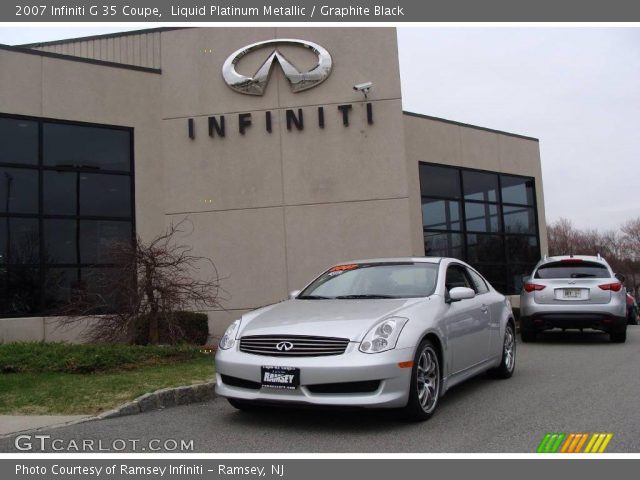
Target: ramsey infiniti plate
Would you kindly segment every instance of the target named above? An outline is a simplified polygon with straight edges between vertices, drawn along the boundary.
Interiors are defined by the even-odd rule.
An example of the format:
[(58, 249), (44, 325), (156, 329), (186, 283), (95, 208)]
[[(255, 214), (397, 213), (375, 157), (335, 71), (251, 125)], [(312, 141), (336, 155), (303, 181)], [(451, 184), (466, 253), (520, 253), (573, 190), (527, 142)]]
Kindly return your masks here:
[(290, 367), (262, 366), (261, 369), (261, 383), (263, 388), (286, 389), (296, 389), (300, 383), (300, 368)]

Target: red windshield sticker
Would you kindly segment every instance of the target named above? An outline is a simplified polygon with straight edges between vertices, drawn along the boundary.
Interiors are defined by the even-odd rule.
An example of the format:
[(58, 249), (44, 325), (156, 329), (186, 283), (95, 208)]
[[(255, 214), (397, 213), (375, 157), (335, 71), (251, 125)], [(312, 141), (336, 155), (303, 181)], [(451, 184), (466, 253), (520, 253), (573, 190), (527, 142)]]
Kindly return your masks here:
[(349, 264), (347, 265), (340, 265), (332, 267), (329, 271), (330, 272), (334, 272), (352, 270), (358, 268), (358, 264)]

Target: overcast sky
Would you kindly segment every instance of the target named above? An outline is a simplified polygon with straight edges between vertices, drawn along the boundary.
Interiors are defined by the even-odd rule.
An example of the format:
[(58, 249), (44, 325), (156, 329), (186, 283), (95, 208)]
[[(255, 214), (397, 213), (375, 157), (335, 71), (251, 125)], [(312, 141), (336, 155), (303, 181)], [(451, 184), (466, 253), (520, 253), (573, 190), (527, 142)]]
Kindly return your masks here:
[[(640, 28), (399, 28), (398, 32), (404, 109), (416, 112), (540, 138), (547, 221), (551, 222), (561, 217), (570, 218), (577, 227), (610, 229), (633, 217), (640, 217)], [(142, 28), (73, 27), (1, 28), (0, 43), (19, 44)]]

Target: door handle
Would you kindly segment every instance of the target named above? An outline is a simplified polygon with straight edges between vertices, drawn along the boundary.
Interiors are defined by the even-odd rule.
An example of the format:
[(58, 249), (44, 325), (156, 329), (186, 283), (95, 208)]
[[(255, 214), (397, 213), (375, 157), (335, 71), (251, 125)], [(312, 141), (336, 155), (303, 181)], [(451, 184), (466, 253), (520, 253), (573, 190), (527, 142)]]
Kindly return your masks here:
[(486, 314), (490, 311), (489, 310), (488, 306), (483, 304), (481, 308), (481, 311)]

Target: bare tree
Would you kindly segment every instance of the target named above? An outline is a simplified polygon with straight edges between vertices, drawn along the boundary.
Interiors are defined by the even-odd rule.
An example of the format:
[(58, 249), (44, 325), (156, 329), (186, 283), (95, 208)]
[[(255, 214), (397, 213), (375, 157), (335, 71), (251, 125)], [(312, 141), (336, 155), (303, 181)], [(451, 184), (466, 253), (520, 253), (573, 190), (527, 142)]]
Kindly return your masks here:
[(176, 224), (170, 224), (166, 231), (146, 244), (139, 236), (131, 243), (121, 242), (113, 243), (110, 250), (112, 268), (93, 269), (91, 274), (72, 293), (70, 302), (61, 309), (60, 314), (63, 318), (62, 324), (66, 325), (89, 319), (95, 320), (90, 323), (88, 338), (94, 341), (132, 341), (141, 328), (146, 328), (146, 343), (159, 344), (161, 328), (173, 340), (180, 340), (184, 334), (177, 318), (179, 312), (187, 310), (198, 311), (220, 307), (219, 298), (222, 291), (216, 267), (210, 258), (193, 255), (191, 246), (181, 244), (178, 240), (190, 223), (185, 219)]

